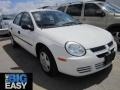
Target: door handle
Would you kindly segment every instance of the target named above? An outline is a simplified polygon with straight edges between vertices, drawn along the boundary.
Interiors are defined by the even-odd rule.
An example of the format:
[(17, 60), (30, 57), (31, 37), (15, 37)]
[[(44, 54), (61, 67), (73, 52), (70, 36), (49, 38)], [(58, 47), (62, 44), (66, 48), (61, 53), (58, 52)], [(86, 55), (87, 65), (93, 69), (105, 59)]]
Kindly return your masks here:
[(20, 34), (20, 31), (18, 31), (18, 34)]

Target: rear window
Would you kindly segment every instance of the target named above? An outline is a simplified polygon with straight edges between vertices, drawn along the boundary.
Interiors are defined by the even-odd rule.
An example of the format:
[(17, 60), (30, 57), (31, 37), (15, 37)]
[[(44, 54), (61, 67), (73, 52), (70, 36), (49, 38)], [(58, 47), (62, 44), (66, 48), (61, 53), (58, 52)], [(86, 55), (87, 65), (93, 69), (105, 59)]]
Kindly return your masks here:
[(81, 16), (82, 8), (83, 4), (77, 4), (73, 5), (70, 5), (67, 10), (67, 13), (73, 16)]

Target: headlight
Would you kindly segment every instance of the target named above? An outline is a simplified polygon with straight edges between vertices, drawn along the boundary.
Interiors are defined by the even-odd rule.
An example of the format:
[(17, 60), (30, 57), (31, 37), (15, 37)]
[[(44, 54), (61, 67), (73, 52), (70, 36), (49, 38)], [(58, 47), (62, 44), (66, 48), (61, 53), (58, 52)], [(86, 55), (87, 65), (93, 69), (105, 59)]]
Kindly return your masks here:
[(86, 52), (85, 48), (81, 45), (75, 42), (67, 42), (65, 45), (66, 51), (71, 55), (79, 57), (85, 55), (86, 53)]

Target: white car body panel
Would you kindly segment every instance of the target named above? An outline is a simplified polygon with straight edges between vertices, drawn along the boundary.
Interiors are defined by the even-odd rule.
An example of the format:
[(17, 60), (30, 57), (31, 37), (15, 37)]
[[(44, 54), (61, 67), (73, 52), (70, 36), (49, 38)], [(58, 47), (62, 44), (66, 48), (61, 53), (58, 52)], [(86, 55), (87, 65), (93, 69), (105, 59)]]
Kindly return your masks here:
[[(77, 42), (84, 46), (85, 46), (86, 50), (87, 49), (94, 47), (98, 45), (105, 45), (103, 44), (108, 43), (108, 41), (113, 39), (112, 37), (111, 39), (111, 34), (109, 33), (108, 35), (108, 32), (97, 27), (85, 24), (81, 24), (81, 25), (70, 26), (66, 27), (58, 27), (56, 31), (56, 28), (48, 29), (42, 31), (44, 32), (49, 36), (52, 38), (53, 38), (64, 44), (68, 41), (72, 41)], [(62, 34), (65, 33), (65, 35)], [(89, 39), (88, 37), (89, 35)]]

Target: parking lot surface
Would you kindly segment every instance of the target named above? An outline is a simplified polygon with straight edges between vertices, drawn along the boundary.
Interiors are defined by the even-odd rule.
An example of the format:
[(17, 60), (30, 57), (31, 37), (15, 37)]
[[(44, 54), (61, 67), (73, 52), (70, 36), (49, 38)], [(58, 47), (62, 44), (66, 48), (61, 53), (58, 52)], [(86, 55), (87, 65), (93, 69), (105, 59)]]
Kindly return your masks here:
[(61, 74), (55, 77), (50, 77), (43, 73), (43, 71), (42, 71), (38, 60), (37, 59), (22, 48), (20, 47), (16, 48), (12, 48), (9, 38), (10, 37), (0, 37), (0, 70), (1, 74), (3, 72), (29, 72), (33, 73), (33, 90), (120, 90), (120, 52), (117, 52), (117, 55), (114, 61), (113, 62), (112, 66), (111, 66), (108, 68), (95, 74), (89, 75), (90, 76), (81, 77), (77, 78)]

